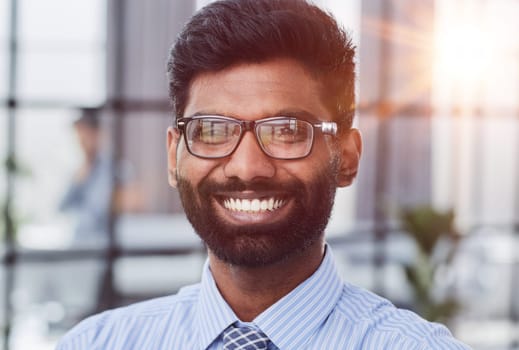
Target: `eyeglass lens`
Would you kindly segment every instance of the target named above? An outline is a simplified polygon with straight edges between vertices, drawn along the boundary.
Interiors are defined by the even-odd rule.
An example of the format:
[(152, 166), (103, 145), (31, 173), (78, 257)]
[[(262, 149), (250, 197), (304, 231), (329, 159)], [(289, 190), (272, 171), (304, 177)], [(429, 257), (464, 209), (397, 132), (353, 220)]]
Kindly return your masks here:
[(312, 145), (313, 131), (313, 126), (309, 123), (304, 121), (293, 119), (287, 119), (285, 120), (274, 120), (257, 124), (256, 129), (257, 138), (265, 152), (271, 156), (278, 158), (296, 158), (306, 156), (310, 150)]

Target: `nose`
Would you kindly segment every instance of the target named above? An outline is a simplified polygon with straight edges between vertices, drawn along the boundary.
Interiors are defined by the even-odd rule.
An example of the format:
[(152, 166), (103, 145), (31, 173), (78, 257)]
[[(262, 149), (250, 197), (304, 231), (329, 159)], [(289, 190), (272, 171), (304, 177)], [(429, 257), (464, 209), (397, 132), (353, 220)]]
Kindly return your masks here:
[(237, 177), (244, 181), (251, 181), (258, 178), (269, 178), (274, 176), (276, 170), (272, 159), (263, 152), (260, 147), (253, 132), (245, 132), (240, 143), (224, 165), (224, 173), (226, 177)]

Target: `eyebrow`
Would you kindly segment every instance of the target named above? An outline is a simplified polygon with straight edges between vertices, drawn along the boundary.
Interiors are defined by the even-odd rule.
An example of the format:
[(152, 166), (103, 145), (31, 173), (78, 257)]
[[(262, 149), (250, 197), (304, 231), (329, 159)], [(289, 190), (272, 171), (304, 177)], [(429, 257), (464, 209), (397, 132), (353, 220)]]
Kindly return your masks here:
[(273, 115), (272, 114), (273, 117), (277, 116), (281, 116), (294, 117), (312, 122), (317, 122), (319, 121), (318, 117), (319, 117), (305, 110), (301, 109), (285, 109), (279, 111)]
[(217, 113), (219, 112), (205, 111), (198, 111), (188, 116), (188, 117), (205, 116), (209, 115), (218, 116), (227, 116), (227, 114)]

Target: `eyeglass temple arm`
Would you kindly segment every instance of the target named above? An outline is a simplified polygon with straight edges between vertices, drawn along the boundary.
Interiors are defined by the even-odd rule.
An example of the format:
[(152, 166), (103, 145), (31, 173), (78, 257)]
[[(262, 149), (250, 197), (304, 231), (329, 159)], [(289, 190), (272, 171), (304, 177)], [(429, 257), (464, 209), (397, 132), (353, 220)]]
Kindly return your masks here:
[(175, 125), (177, 129), (183, 130), (183, 126), (184, 127), (186, 122), (182, 119), (184, 118), (177, 118), (175, 122)]
[(328, 122), (324, 121), (313, 125), (316, 127), (320, 128), (321, 132), (325, 134), (336, 135), (337, 133), (337, 123), (335, 122)]

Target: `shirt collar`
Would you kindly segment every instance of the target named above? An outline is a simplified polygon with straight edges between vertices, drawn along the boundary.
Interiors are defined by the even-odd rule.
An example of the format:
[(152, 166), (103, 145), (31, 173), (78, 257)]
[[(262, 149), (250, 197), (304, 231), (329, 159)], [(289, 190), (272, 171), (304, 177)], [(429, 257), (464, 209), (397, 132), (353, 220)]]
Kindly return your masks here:
[(217, 287), (209, 267), (209, 261), (207, 260), (204, 266), (201, 282), (200, 296), (197, 309), (196, 324), (198, 327), (198, 336), (201, 349), (205, 349), (231, 324), (238, 320), (238, 318), (223, 298)]
[(339, 300), (343, 287), (343, 283), (337, 272), (330, 247), (327, 246), (324, 258), (320, 266), (315, 273), (288, 294), (258, 316), (254, 321), (259, 327), (279, 349), (301, 349), (323, 323), (332, 311)]
[[(332, 311), (338, 301), (343, 288), (343, 284), (336, 270), (331, 250), (327, 245), (324, 258), (320, 266), (315, 273), (280, 300), (256, 317), (253, 323), (257, 325), (279, 349), (302, 348)], [(225, 301), (218, 290), (210, 270), (208, 262), (205, 263), (201, 284), (201, 288), (196, 321), (199, 328), (198, 334), (200, 341), (201, 348), (205, 349), (230, 325), (239, 320), (230, 307)]]

